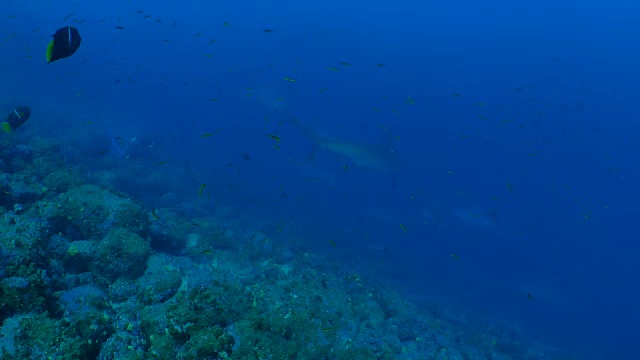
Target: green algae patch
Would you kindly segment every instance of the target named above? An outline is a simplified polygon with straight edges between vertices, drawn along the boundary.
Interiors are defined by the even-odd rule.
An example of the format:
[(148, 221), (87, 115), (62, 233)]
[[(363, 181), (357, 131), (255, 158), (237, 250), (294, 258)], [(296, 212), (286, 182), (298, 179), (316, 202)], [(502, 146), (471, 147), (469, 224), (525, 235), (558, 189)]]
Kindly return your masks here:
[(17, 312), (20, 313), (31, 311), (44, 311), (46, 308), (46, 303), (49, 296), (47, 293), (48, 286), (46, 272), (32, 264), (18, 266), (12, 265), (5, 270), (10, 275), (4, 278), (0, 281), (0, 303), (2, 306), (0, 309), (0, 317), (11, 315)]
[(58, 221), (64, 222), (59, 225), (62, 229), (71, 224), (82, 238), (92, 238), (103, 236), (115, 227), (123, 228), (140, 233), (148, 231), (149, 220), (147, 213), (141, 206), (130, 199), (93, 185), (82, 185), (58, 196), (57, 203), (57, 209)]
[(214, 325), (225, 327), (237, 320), (248, 310), (249, 306), (245, 296), (241, 291), (236, 291), (220, 283), (220, 287), (202, 288), (202, 287), (188, 291), (179, 291), (171, 301), (166, 303), (165, 311), (170, 324), (167, 331), (178, 340), (187, 340), (196, 333), (204, 330)]
[(72, 172), (67, 169), (57, 170), (45, 175), (42, 182), (47, 189), (52, 191), (56, 193), (62, 193), (67, 191), (71, 188), (77, 187), (81, 185), (81, 180)]
[(175, 339), (169, 335), (151, 335), (149, 339), (150, 347), (148, 352), (150, 356), (154, 359), (163, 360), (175, 360), (177, 355), (176, 352), (177, 347), (177, 343)]
[(92, 334), (84, 331), (91, 319), (87, 319), (82, 323), (51, 319), (44, 313), (36, 315), (29, 315), (21, 317), (18, 327), (15, 331), (16, 334), (28, 334), (28, 336), (14, 336), (16, 350), (13, 356), (7, 358), (24, 359), (36, 358), (62, 360), (70, 360), (96, 358), (100, 351), (101, 341), (100, 334), (107, 332), (94, 324)]
[(232, 351), (234, 340), (232, 336), (227, 333), (217, 325), (194, 333), (178, 353), (176, 359), (180, 360), (197, 359), (227, 359)]

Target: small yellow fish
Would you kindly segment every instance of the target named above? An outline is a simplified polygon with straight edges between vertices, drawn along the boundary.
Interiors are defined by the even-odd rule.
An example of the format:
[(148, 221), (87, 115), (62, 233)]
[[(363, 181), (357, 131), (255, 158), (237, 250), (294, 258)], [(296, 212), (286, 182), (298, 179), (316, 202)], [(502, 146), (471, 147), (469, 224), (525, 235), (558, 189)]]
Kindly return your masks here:
[(202, 184), (201, 185), (199, 189), (198, 196), (199, 199), (201, 197), (203, 193), (206, 186), (206, 184), (204, 183)]
[(327, 69), (335, 72), (339, 72), (340, 70), (338, 68), (332, 67), (328, 67)]
[(414, 105), (415, 103), (414, 99), (411, 96), (407, 96), (407, 100), (405, 100), (406, 103), (410, 105)]
[(283, 79), (290, 82), (296, 82), (296, 80), (292, 78), (288, 77), (284, 77)]
[(400, 223), (400, 225), (401, 229), (405, 232), (407, 232), (407, 230), (406, 226), (402, 223)]
[(342, 166), (345, 172), (348, 170), (348, 165), (346, 164), (342, 164)]
[(376, 107), (371, 107), (372, 110), (376, 112), (380, 112), (380, 109)]
[(329, 242), (330, 245), (335, 248), (336, 246), (335, 242), (334, 241), (330, 239)]
[(459, 260), (459, 256), (458, 255), (454, 253), (450, 253), (450, 256), (455, 259), (458, 260)]
[(230, 28), (231, 26), (229, 23), (225, 22), (224, 21), (223, 26), (226, 28)]

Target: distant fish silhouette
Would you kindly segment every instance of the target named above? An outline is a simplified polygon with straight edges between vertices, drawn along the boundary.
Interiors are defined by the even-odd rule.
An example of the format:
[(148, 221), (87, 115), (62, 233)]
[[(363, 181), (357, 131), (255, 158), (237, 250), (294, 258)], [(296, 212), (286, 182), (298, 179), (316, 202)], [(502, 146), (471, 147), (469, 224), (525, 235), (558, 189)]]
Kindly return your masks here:
[(391, 146), (383, 144), (370, 144), (333, 140), (317, 131), (310, 128), (298, 122), (293, 123), (312, 138), (317, 146), (344, 157), (357, 166), (366, 168), (382, 172), (397, 172), (401, 170), (402, 166), (402, 161), (398, 155)]
[(518, 285), (515, 290), (518, 295), (524, 297), (529, 300), (535, 300), (550, 306), (569, 306), (574, 305), (575, 301), (569, 289), (560, 286), (556, 286), (553, 284), (535, 284), (527, 283)]
[(393, 149), (383, 145), (362, 144), (337, 141), (327, 141), (316, 144), (332, 152), (345, 157), (352, 161), (355, 165), (382, 172), (398, 172), (401, 168), (401, 160)]
[(480, 227), (492, 228), (498, 226), (498, 218), (496, 213), (492, 212), (488, 212), (477, 209), (477, 207), (472, 208), (459, 208), (454, 210), (452, 214), (455, 217), (467, 224)]

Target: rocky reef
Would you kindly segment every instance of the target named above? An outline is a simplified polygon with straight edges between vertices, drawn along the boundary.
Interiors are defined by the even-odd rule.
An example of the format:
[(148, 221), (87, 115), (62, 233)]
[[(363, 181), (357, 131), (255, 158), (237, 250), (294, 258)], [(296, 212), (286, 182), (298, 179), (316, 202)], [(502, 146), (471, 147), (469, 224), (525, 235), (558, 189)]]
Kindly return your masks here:
[(7, 140), (0, 148), (0, 306), (0, 359), (387, 359), (544, 359), (552, 356), (532, 345), (523, 345), (513, 333), (488, 327), (472, 326), (454, 318), (419, 310), (392, 289), (339, 267), (289, 241), (269, 236), (258, 228), (232, 219), (198, 215), (188, 216), (175, 207), (148, 209), (132, 195), (100, 182), (91, 182), (79, 167), (66, 163), (56, 141), (33, 137), (24, 145)]

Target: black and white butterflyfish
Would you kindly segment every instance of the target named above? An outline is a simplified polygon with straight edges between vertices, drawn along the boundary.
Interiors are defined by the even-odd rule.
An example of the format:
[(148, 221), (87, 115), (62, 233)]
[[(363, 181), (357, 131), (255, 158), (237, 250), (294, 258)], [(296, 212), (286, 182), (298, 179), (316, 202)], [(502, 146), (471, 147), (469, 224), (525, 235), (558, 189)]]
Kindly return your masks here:
[(69, 57), (75, 53), (81, 44), (81, 37), (77, 28), (68, 26), (57, 30), (53, 36), (53, 40), (48, 44), (46, 55), (48, 63), (61, 59)]

